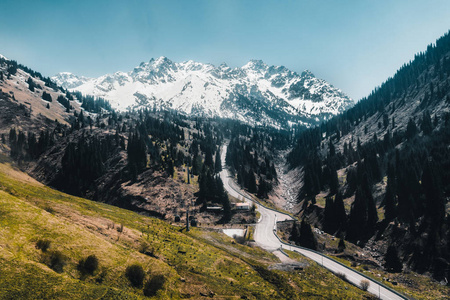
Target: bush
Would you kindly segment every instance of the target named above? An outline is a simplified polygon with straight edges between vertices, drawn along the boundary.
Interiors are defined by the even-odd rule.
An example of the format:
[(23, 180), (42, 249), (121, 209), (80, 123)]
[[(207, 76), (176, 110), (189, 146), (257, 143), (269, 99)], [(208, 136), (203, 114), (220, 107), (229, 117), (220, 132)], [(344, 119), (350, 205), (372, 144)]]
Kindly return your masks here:
[(85, 259), (81, 259), (79, 262), (77, 267), (79, 271), (83, 274), (91, 274), (91, 275), (98, 269), (99, 261), (98, 263), (98, 258), (94, 255), (90, 255)]
[(346, 275), (343, 273), (336, 273), (336, 276), (341, 279), (345, 281), (347, 281)]
[(144, 271), (141, 265), (137, 264), (134, 264), (127, 267), (126, 270), (125, 274), (133, 286), (137, 287), (141, 287), (143, 283), (145, 275)]
[(62, 273), (63, 269), (66, 264), (66, 257), (59, 251), (49, 251), (44, 254), (42, 261), (46, 265), (53, 270), (58, 273)]
[(165, 282), (165, 277), (162, 275), (156, 275), (151, 279), (146, 282), (145, 286), (143, 291), (145, 296), (150, 297), (155, 296), (158, 291), (162, 288)]
[(339, 252), (344, 252), (345, 248), (346, 250), (346, 246), (345, 242), (343, 238), (340, 238), (338, 245), (338, 248)]
[(46, 252), (50, 246), (50, 240), (44, 239), (39, 239), (36, 243), (35, 247), (38, 249), (39, 249), (44, 252)]
[(367, 291), (370, 285), (370, 282), (367, 280), (361, 280), (360, 286), (363, 291)]

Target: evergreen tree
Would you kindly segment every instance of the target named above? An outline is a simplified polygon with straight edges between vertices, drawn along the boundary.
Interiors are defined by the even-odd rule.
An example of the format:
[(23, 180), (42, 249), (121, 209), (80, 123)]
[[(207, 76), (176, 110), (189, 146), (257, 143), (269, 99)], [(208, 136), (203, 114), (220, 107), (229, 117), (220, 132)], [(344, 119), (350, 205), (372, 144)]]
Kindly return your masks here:
[(247, 182), (248, 182), (247, 186), (248, 190), (250, 193), (254, 193), (257, 192), (256, 180), (255, 176), (253, 172), (253, 170), (250, 170), (248, 174)]
[(205, 153), (205, 159), (204, 164), (211, 169), (215, 168), (214, 167), (212, 155), (212, 153), (210, 149), (211, 148), (207, 148), (206, 152)]
[(225, 223), (229, 222), (231, 219), (232, 214), (231, 211), (231, 204), (227, 195), (223, 187), (223, 183), (220, 177), (221, 176), (216, 176), (216, 184), (215, 182), (216, 188), (216, 192), (217, 202), (223, 205), (223, 215), (222, 222)]
[(202, 165), (203, 166), (201, 155), (200, 157), (196, 152), (192, 160), (192, 170), (191, 170), (193, 175), (199, 175), (202, 169)]
[(300, 233), (298, 227), (298, 225), (296, 221), (294, 221), (291, 231), (290, 236), (290, 240), (291, 240), (296, 244), (300, 243), (299, 242)]
[(428, 111), (424, 111), (423, 113), (421, 127), (422, 132), (426, 135), (427, 135), (431, 133), (433, 128), (432, 129), (432, 124), (431, 117)]
[(417, 133), (417, 127), (414, 121), (410, 118), (408, 122), (406, 132), (405, 134), (408, 140), (412, 139)]
[(128, 160), (128, 166), (133, 180), (135, 180), (137, 176), (147, 165), (147, 158), (146, 145), (144, 141), (144, 137), (139, 134), (137, 130), (134, 133), (130, 132), (128, 140), (127, 152)]
[(339, 240), (338, 247), (339, 252), (344, 252), (344, 251), (346, 248), (345, 240), (341, 237)]
[(316, 250), (317, 250), (317, 241), (312, 231), (311, 226), (307, 223), (305, 219), (303, 219), (300, 226), (299, 243), (300, 246), (311, 249)]
[(349, 221), (347, 235), (347, 240), (353, 241), (357, 241), (361, 239), (364, 235), (367, 224), (368, 217), (367, 210), (367, 201), (365, 198), (362, 188), (358, 186), (355, 195), (355, 199), (352, 205), (349, 217)]
[(50, 94), (44, 91), (42, 95), (42, 99), (49, 102), (52, 102), (52, 98)]
[(260, 198), (264, 199), (268, 198), (268, 192), (270, 191), (269, 184), (261, 177), (260, 176), (258, 187), (257, 196)]
[(27, 81), (28, 85), (28, 89), (32, 92), (36, 91), (35, 90), (36, 85), (35, 84), (31, 77), (28, 77)]
[(215, 158), (215, 163), (214, 167), (215, 173), (220, 173), (218, 172), (222, 171), (222, 164), (220, 156), (220, 151), (218, 151), (220, 150), (216, 151)]
[(334, 168), (330, 168), (330, 176), (331, 174), (330, 181), (330, 185), (329, 183), (330, 189), (330, 195), (333, 195), (337, 193), (339, 188), (339, 181), (338, 177), (337, 172)]
[(347, 220), (347, 216), (343, 200), (343, 195), (339, 192), (338, 192), (335, 197), (334, 202), (333, 209), (334, 207), (334, 216), (335, 224), (334, 226), (336, 230), (342, 231), (346, 229)]
[(332, 197), (327, 197), (326, 200), (324, 211), (324, 213), (323, 230), (328, 233), (333, 234), (335, 229), (335, 217), (334, 212), (335, 214), (334, 203)]
[(387, 271), (393, 273), (398, 273), (402, 271), (403, 267), (398, 255), (396, 247), (392, 245), (390, 245), (387, 250), (386, 254), (385, 255), (385, 262), (384, 266)]
[(445, 217), (445, 206), (446, 202), (442, 196), (441, 191), (442, 190), (434, 165), (430, 162), (426, 162), (423, 172), (422, 179), (422, 188), (424, 192), (425, 198), (425, 218), (429, 221), (431, 225), (433, 230), (436, 230), (441, 223), (442, 225)]

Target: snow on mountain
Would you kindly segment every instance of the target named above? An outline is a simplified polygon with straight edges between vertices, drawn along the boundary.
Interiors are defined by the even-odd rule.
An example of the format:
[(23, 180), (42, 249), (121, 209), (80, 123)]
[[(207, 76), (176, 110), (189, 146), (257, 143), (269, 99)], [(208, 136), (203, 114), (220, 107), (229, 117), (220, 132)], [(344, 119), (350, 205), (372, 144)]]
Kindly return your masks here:
[(10, 60), (4, 56), (1, 54), (0, 53), (0, 58), (6, 60)]
[(52, 80), (57, 84), (67, 89), (70, 89), (75, 88), (93, 79), (82, 76), (78, 76), (73, 74), (69, 72), (62, 72), (55, 75), (57, 76), (52, 77)]
[(305, 71), (300, 75), (282, 66), (269, 66), (260, 60), (252, 60), (240, 68), (231, 68), (224, 64), (218, 66), (190, 61), (179, 63), (173, 62), (164, 56), (141, 64), (129, 72), (118, 72), (95, 78), (80, 77), (70, 73), (60, 73), (52, 78), (58, 84), (70, 90), (74, 90), (108, 99), (115, 108), (122, 110), (129, 108), (152, 107), (175, 109), (190, 114), (233, 118), (252, 123), (279, 126), (285, 126), (288, 122), (301, 123), (307, 125), (319, 122), (339, 113), (353, 105), (353, 100), (325, 81), (317, 78), (310, 71)]

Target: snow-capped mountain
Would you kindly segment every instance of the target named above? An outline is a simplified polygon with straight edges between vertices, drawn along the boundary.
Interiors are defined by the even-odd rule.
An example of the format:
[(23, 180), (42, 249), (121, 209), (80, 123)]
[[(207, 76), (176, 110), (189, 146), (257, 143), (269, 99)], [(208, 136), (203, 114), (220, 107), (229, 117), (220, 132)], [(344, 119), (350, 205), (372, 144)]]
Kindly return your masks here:
[(353, 100), (325, 81), (317, 78), (310, 71), (305, 71), (300, 75), (282, 66), (270, 66), (259, 60), (252, 60), (240, 68), (231, 68), (224, 64), (217, 66), (190, 61), (179, 63), (173, 62), (164, 56), (141, 64), (128, 73), (118, 72), (95, 78), (80, 77), (69, 73), (60, 73), (51, 79), (58, 84), (70, 90), (74, 90), (108, 99), (115, 108), (120, 109), (146, 107), (170, 108), (191, 114), (232, 118), (252, 123), (279, 126), (284, 126), (291, 122), (309, 125), (319, 122), (343, 111), (353, 105)]
[(68, 72), (62, 72), (55, 75), (57, 76), (52, 77), (52, 80), (59, 85), (60, 85), (67, 89), (72, 89), (80, 86), (89, 81), (93, 80), (93, 78), (89, 78), (82, 76), (78, 76)]

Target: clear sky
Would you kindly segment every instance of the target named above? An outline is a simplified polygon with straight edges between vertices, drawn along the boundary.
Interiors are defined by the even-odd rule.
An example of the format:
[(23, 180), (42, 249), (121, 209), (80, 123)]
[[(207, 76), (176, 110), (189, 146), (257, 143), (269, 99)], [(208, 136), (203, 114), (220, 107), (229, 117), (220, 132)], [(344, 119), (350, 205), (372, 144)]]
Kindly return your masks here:
[(318, 77), (327, 80), (356, 100), (369, 94), (372, 89), (394, 74), (399, 67), (450, 29), (450, 1), (446, 0), (328, 0), (291, 1), (287, 0), (262, 1), (250, 0), (181, 0), (177, 1), (103, 0), (0, 0), (0, 53), (48, 76), (64, 71), (94, 77), (117, 71), (128, 71), (143, 61), (147, 61), (154, 57), (165, 56), (174, 61), (193, 60), (217, 65), (224, 62), (233, 67), (241, 66), (251, 59), (261, 59), (270, 65), (283, 65), (298, 73), (307, 68)]

